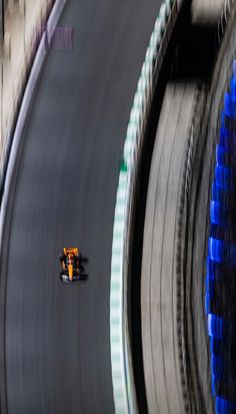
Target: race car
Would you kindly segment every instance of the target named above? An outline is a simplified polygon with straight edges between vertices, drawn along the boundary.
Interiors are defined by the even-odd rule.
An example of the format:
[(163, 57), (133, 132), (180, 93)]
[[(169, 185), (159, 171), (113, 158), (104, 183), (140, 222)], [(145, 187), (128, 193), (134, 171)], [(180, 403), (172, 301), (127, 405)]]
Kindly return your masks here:
[(60, 275), (61, 281), (67, 283), (71, 283), (77, 281), (84, 280), (88, 277), (87, 276), (84, 272), (84, 267), (82, 263), (87, 261), (87, 259), (83, 257), (82, 256), (78, 248), (74, 247), (68, 247), (70, 248), (65, 247), (60, 255), (60, 265), (61, 263)]

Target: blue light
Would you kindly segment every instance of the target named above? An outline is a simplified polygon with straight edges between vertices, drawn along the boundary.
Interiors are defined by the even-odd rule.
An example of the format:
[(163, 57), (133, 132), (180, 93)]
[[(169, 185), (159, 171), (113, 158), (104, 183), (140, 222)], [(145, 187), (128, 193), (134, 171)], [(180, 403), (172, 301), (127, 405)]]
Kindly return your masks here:
[(218, 356), (212, 355), (211, 358), (211, 366), (212, 374), (216, 380), (218, 380), (222, 379), (223, 370), (222, 367), (222, 359)]
[(216, 148), (216, 160), (218, 165), (227, 166), (228, 162), (229, 155), (229, 151), (223, 146), (221, 145), (217, 145)]
[(236, 77), (235, 77), (231, 79), (230, 86), (230, 91), (233, 98), (234, 99), (236, 99)]
[(218, 381), (217, 383), (215, 376), (212, 374), (211, 379), (211, 385), (212, 395), (215, 396), (216, 396), (217, 390), (217, 385)]
[(210, 339), (210, 350), (213, 355), (222, 355), (223, 351), (223, 346), (224, 344), (220, 339), (213, 336), (211, 336)]
[(226, 189), (224, 189), (217, 185), (216, 181), (213, 181), (212, 188), (212, 199), (213, 201), (217, 201), (219, 202), (224, 200), (227, 194), (225, 190)]
[(207, 269), (207, 273), (208, 277), (214, 278), (215, 272), (215, 262), (213, 261), (208, 257), (207, 256), (206, 265)]
[(214, 294), (214, 288), (215, 280), (213, 275), (206, 275), (206, 293), (212, 297)]
[(231, 207), (232, 203), (235, 199), (236, 165), (236, 63), (236, 59), (233, 63), (233, 76), (230, 82), (230, 93), (225, 93), (224, 98), (224, 109), (221, 113), (221, 124), (219, 142), (216, 146), (216, 160), (210, 205), (210, 236), (208, 240), (208, 254), (206, 266), (205, 293), (205, 306), (207, 315), (208, 333), (210, 341), (211, 365), (211, 380), (212, 394), (215, 399), (215, 409), (218, 414), (236, 414), (236, 403), (223, 398), (224, 397), (228, 398), (228, 390), (233, 399), (234, 392), (232, 388), (235, 380), (234, 375), (234, 367), (231, 363), (235, 364), (235, 361), (231, 361), (231, 357), (236, 337), (235, 321), (232, 319), (234, 314), (227, 302), (228, 283), (231, 272), (236, 274), (236, 244), (234, 232), (232, 228), (231, 218), (233, 211)]
[(210, 218), (212, 223), (220, 225), (225, 224), (225, 212), (222, 203), (214, 201), (211, 201), (210, 206)]
[(231, 97), (231, 106), (232, 116), (235, 121), (236, 118), (236, 101), (235, 97)]
[(225, 114), (229, 117), (233, 117), (232, 102), (231, 97), (229, 93), (225, 93), (224, 100), (224, 110)]
[(208, 249), (208, 254), (210, 259), (219, 263), (223, 261), (224, 255), (224, 242), (221, 240), (219, 240), (211, 237), (209, 238)]
[(231, 172), (230, 168), (221, 166), (222, 165), (216, 165), (215, 170), (215, 179), (218, 186), (225, 189), (230, 189), (231, 183)]
[(235, 403), (222, 398), (223, 397), (217, 396), (216, 397), (216, 413), (219, 414), (235, 414), (236, 412), (236, 405)]
[(225, 336), (226, 326), (224, 319), (216, 315), (212, 314), (208, 314), (208, 332), (209, 336), (215, 337), (221, 340), (223, 340)]
[(212, 296), (211, 295), (207, 293), (205, 296), (205, 311), (207, 315), (211, 313), (212, 312), (211, 305)]
[(221, 124), (223, 129), (226, 130), (227, 130), (226, 127), (225, 117), (227, 116), (223, 110), (221, 113)]
[(220, 130), (220, 145), (224, 146), (226, 148), (230, 148), (232, 140), (231, 137), (230, 133), (226, 128), (222, 126)]

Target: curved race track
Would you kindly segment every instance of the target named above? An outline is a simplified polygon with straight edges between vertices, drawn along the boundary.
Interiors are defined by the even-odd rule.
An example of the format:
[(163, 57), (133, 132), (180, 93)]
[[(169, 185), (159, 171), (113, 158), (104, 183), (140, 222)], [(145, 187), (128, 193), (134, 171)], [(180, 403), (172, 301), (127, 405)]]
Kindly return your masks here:
[[(3, 413), (16, 414), (113, 413), (114, 409), (112, 388), (109, 333), (109, 291), (111, 248), (114, 208), (118, 174), (118, 160), (122, 153), (123, 143), (136, 86), (150, 36), (160, 4), (157, 0), (128, 0), (121, 2), (114, 0), (69, 0), (60, 23), (74, 27), (74, 52), (51, 51), (48, 55), (21, 140), (21, 149), (16, 162), (4, 230), (4, 241), (1, 265), (1, 278), (6, 278), (5, 317), (5, 354), (0, 357), (5, 366), (5, 375), (1, 379), (1, 407)], [(58, 276), (58, 254), (64, 245), (78, 245), (89, 259), (87, 282), (74, 286), (62, 286)]]

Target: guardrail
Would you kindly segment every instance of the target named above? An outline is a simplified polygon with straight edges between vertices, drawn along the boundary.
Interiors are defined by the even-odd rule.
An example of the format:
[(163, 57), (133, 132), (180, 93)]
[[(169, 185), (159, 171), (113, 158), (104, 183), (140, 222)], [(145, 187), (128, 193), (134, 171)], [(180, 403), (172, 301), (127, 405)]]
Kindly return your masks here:
[(113, 389), (115, 409), (116, 414), (133, 414), (137, 412), (137, 405), (133, 374), (130, 341), (128, 327), (128, 308), (127, 297), (129, 250), (131, 221), (134, 195), (134, 185), (136, 178), (139, 157), (141, 152), (148, 117), (158, 76), (165, 56), (170, 36), (183, 3), (181, 0), (165, 0), (160, 9), (146, 54), (132, 108), (125, 141), (122, 164), (120, 170), (116, 201), (113, 234), (111, 266), (110, 305), (110, 335), (111, 357)]

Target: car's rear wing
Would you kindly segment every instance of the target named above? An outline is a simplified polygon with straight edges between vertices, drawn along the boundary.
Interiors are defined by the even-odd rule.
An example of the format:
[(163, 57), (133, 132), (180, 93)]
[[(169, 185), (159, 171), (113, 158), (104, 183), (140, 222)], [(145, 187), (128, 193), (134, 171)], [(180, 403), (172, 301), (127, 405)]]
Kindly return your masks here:
[(78, 256), (79, 252), (78, 248), (72, 247), (65, 247), (64, 249), (64, 253), (65, 255), (72, 254), (76, 256)]

